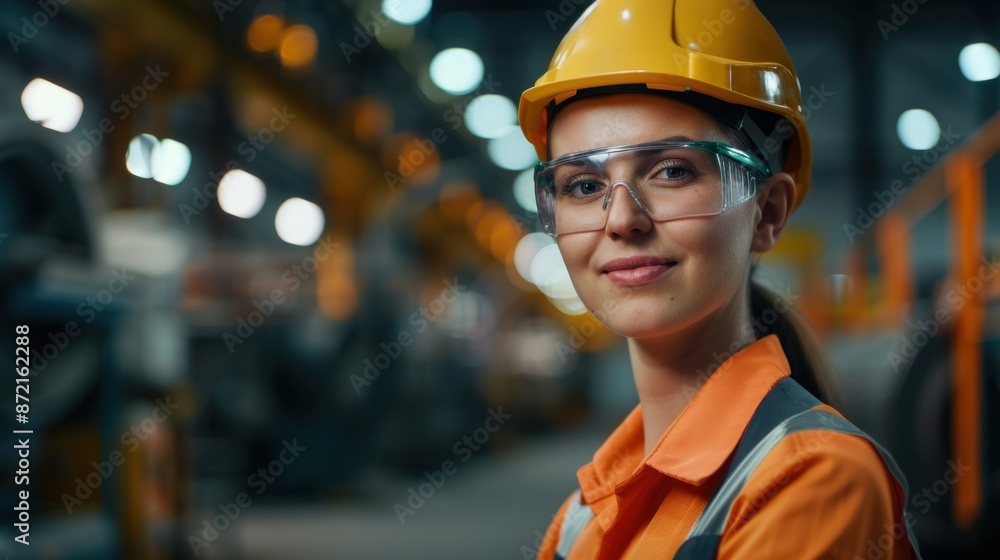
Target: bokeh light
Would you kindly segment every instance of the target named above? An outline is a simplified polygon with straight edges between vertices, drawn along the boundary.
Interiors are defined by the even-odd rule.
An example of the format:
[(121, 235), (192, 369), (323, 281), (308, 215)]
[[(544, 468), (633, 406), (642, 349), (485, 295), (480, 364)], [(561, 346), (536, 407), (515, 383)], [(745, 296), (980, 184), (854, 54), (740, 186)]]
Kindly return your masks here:
[(507, 97), (496, 94), (487, 94), (475, 98), (467, 106), (465, 112), (465, 126), (473, 134), (482, 138), (498, 138), (506, 135), (511, 132), (512, 127), (516, 127), (517, 117), (517, 110), (513, 102)]
[(281, 42), (284, 29), (284, 20), (279, 16), (272, 14), (266, 14), (258, 17), (252, 22), (247, 32), (247, 44), (253, 50), (261, 53), (273, 50), (277, 48)]
[(438, 53), (432, 60), (429, 70), (431, 79), (436, 86), (449, 93), (456, 94), (464, 94), (473, 91), (482, 81), (484, 74), (484, 65), (479, 55), (469, 49), (459, 48), (449, 48)]
[(279, 207), (275, 219), (275, 228), (278, 235), (282, 240), (293, 245), (306, 246), (313, 244), (319, 239), (325, 226), (325, 220), (322, 209), (316, 204), (301, 198), (294, 197), (287, 200)]
[(190, 169), (192, 158), (190, 150), (185, 144), (168, 138), (161, 141), (152, 135), (143, 133), (138, 135), (131, 140), (126, 152), (126, 169), (135, 176), (148, 179), (152, 178), (159, 182), (169, 185), (174, 186), (182, 182), (186, 177)]
[(504, 169), (519, 171), (532, 167), (538, 161), (534, 147), (526, 140), (519, 128), (513, 127), (505, 136), (489, 140), (487, 149), (490, 159), (498, 166)]
[(298, 24), (290, 26), (286, 29), (280, 43), (280, 58), (284, 66), (295, 69), (304, 67), (311, 63), (315, 58), (318, 46), (317, 36), (313, 29), (307, 25)]
[(1000, 53), (995, 46), (988, 43), (974, 43), (963, 48), (959, 56), (959, 65), (963, 75), (969, 80), (975, 82), (992, 80), (1000, 76)]
[(515, 179), (513, 186), (513, 192), (516, 202), (524, 209), (537, 214), (537, 204), (535, 195), (534, 172), (533, 167), (520, 172)]
[(60, 86), (41, 78), (36, 78), (27, 84), (21, 94), (21, 103), (24, 111), (29, 119), (40, 124), (44, 127), (60, 132), (70, 132), (76, 127), (82, 115), (84, 104), (80, 96)]
[(179, 184), (186, 178), (191, 166), (192, 156), (189, 148), (183, 143), (168, 138), (160, 141), (153, 151), (153, 180), (172, 186)]
[(423, 20), (430, 12), (432, 5), (432, 0), (383, 0), (381, 9), (384, 14), (397, 23), (405, 25), (413, 25)]
[(225, 174), (219, 184), (217, 192), (218, 201), (221, 209), (231, 215), (246, 219), (254, 217), (262, 210), (266, 197), (266, 188), (264, 182), (259, 178), (243, 170), (233, 169)]
[(903, 145), (914, 150), (927, 150), (936, 145), (940, 137), (941, 128), (934, 115), (923, 109), (911, 109), (902, 113), (897, 122), (897, 134)]

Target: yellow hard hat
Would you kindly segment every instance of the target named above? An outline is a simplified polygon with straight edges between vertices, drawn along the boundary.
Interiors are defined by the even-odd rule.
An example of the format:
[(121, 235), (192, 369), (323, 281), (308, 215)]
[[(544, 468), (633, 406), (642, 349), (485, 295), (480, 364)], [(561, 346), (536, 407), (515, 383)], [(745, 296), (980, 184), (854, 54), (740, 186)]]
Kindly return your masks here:
[[(809, 190), (812, 161), (811, 141), (803, 118), (800, 88), (789, 54), (775, 31), (751, 0), (597, 0), (584, 11), (559, 44), (547, 70), (520, 98), (519, 123), (526, 138), (534, 146), (540, 160), (546, 160), (549, 110), (586, 89), (640, 84), (649, 89), (681, 92), (690, 91), (723, 101), (776, 115), (778, 125), (769, 135), (775, 140), (764, 151), (776, 152), (775, 146), (788, 140), (783, 169), (792, 176), (796, 185), (796, 209)], [(777, 116), (788, 120), (783, 125)]]

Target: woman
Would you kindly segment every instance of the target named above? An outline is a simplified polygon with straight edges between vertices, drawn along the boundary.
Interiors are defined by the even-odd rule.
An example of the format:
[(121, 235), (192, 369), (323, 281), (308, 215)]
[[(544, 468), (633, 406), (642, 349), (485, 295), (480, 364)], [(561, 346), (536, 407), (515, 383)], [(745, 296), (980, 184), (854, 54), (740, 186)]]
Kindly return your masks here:
[(787, 312), (788, 301), (773, 298), (750, 281), (754, 255), (771, 249), (809, 188), (812, 149), (801, 111), (801, 95), (789, 56), (773, 29), (752, 3), (739, 0), (598, 0), (583, 13), (559, 45), (547, 73), (523, 94), (519, 111), (522, 130), (543, 161), (536, 171), (536, 196), (544, 229), (555, 237), (581, 301), (608, 327), (626, 337), (640, 403), (577, 474), (580, 486), (558, 510), (537, 558), (575, 560), (634, 558), (844, 558), (900, 559), (919, 557), (905, 513), (906, 485), (888, 454), (823, 401), (833, 401), (822, 358)]

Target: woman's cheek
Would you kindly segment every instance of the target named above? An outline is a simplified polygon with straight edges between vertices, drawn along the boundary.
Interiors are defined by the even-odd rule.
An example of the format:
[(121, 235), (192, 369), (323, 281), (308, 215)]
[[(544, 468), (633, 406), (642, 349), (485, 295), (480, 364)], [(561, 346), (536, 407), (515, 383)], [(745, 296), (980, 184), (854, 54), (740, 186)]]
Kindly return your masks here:
[(587, 274), (590, 256), (593, 252), (592, 244), (586, 242), (585, 235), (576, 235), (559, 239), (557, 243), (575, 289), (583, 302), (588, 305), (592, 303), (585, 299), (591, 289), (587, 283), (591, 281)]
[(728, 212), (711, 218), (682, 220), (666, 224), (671, 227), (664, 232), (680, 250), (682, 257), (690, 266), (686, 267), (686, 275), (693, 285), (705, 288), (705, 296), (720, 295), (718, 291), (729, 287), (738, 280), (742, 282), (739, 272), (744, 269), (749, 238), (740, 226), (742, 216)]

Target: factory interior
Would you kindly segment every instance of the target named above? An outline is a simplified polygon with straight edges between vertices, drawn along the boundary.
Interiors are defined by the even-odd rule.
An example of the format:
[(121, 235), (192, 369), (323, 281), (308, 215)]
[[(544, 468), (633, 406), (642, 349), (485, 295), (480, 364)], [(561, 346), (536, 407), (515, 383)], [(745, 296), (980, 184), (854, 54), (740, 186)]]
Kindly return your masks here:
[[(577, 486), (576, 472), (637, 403), (626, 339), (605, 326), (580, 302), (554, 239), (539, 224), (533, 172), (539, 156), (518, 127), (518, 99), (545, 70), (560, 40), (593, 1), (589, 0), (7, 0), (0, 5), (5, 44), (0, 49), (0, 344), (9, 414), (4, 440), (0, 556), (13, 559), (458, 560), (534, 559), (557, 508)], [(813, 146), (812, 188), (775, 247), (761, 256), (755, 274), (809, 321), (836, 369), (844, 415), (889, 450), (907, 477), (913, 530), (925, 559), (993, 558), (1000, 539), (1000, 266), (1000, 5), (995, 0), (847, 0), (840, 2), (756, 1), (794, 60)], [(699, 43), (716, 41), (727, 22), (705, 20)], [(30, 366), (19, 375), (18, 347), (30, 348)]]

